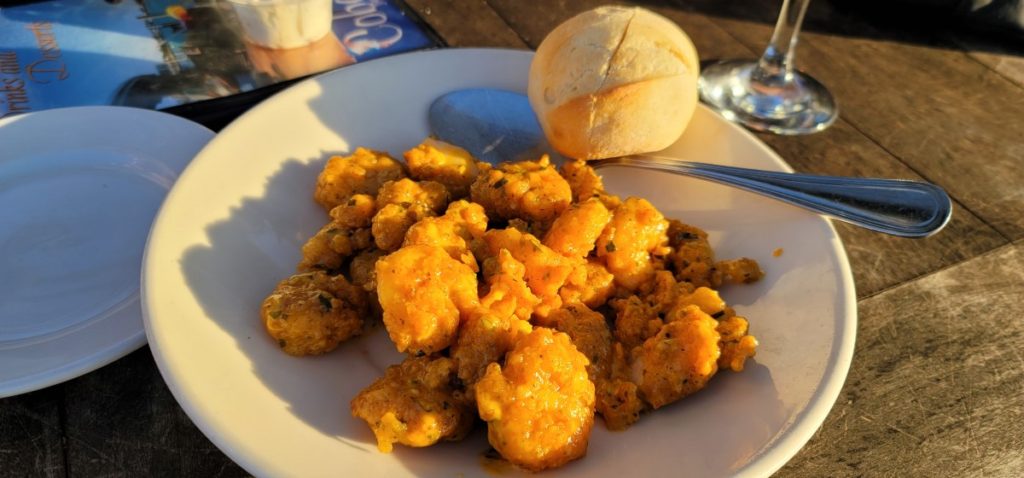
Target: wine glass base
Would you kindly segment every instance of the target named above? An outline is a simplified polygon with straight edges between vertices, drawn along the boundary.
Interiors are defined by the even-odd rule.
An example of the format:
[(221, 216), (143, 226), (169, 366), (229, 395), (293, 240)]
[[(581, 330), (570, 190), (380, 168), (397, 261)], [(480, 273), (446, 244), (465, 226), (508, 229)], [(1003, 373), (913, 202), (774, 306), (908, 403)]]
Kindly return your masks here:
[(717, 62), (703, 70), (698, 82), (698, 88), (701, 100), (726, 118), (754, 130), (770, 132), (783, 135), (799, 135), (822, 131), (833, 123), (838, 116), (838, 107), (828, 89), (813, 78), (794, 69), (785, 81), (775, 85), (768, 85), (751, 81), (751, 75), (758, 61), (733, 61)]

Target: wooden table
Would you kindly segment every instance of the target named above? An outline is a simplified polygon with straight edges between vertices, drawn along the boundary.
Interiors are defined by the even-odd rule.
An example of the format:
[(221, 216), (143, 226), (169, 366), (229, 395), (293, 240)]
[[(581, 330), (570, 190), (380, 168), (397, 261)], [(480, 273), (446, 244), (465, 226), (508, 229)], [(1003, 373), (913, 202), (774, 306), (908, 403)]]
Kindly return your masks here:
[[(858, 1), (812, 1), (798, 53), (800, 66), (828, 85), (841, 103), (841, 119), (827, 132), (805, 137), (760, 136), (800, 172), (923, 179), (945, 186), (955, 201), (954, 219), (942, 233), (924, 240), (897, 239), (837, 224), (853, 267), (859, 299), (859, 326), (855, 356), (845, 387), (821, 429), (777, 476), (1022, 476), (1024, 470), (1024, 207), (1024, 48), (1009, 50), (1010, 41), (987, 39), (954, 28), (944, 19), (902, 14), (889, 6), (857, 7)], [(146, 348), (106, 367), (59, 386), (0, 401), (0, 476), (240, 476), (246, 473), (214, 447), (191, 423), (167, 390)], [(515, 0), (407, 0), (449, 45), (535, 48), (550, 29), (573, 14), (600, 5), (603, 1), (561, 0), (534, 6)], [(673, 19), (689, 33), (704, 59), (756, 56), (767, 42), (780, 4), (778, 0), (681, 0), (637, 2)]]

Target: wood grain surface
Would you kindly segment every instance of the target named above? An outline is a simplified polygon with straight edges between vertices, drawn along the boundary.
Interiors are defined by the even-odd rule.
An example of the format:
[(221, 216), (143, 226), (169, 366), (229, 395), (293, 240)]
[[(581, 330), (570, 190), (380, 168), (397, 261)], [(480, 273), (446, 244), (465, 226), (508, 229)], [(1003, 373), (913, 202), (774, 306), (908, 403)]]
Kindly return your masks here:
[(515, 31), (506, 24), (484, 0), (406, 0), (406, 4), (413, 8), (450, 47), (491, 47), (524, 48), (524, 44)]
[(109, 476), (226, 477), (244, 475), (244, 471), (225, 456), (202, 435), (176, 403), (156, 368), (148, 348), (144, 348), (118, 361), (118, 367), (106, 367), (64, 384), (67, 419), (65, 427), (67, 467), (76, 476), (97, 476), (99, 469)]
[[(759, 136), (798, 170), (811, 173), (927, 179), (945, 187), (955, 200), (955, 218), (942, 233), (924, 240), (897, 239), (838, 224), (854, 273), (860, 300), (858, 339), (852, 368), (840, 397), (824, 425), (800, 453), (776, 474), (782, 477), (860, 476), (1021, 476), (1024, 464), (1024, 326), (1024, 143), (1024, 46), (974, 30), (959, 29), (947, 18), (935, 20), (885, 8), (877, 3), (816, 0), (811, 5), (798, 53), (798, 65), (828, 85), (840, 102), (841, 119), (827, 132), (803, 137)], [(244, 477), (247, 473), (216, 449), (189, 421), (164, 384), (146, 347), (108, 366), (67, 383), (22, 396), (0, 399), (0, 476), (93, 477), (178, 476)], [(535, 48), (553, 27), (573, 15), (606, 2), (585, 0), (558, 0), (537, 4), (512, 0), (407, 0), (408, 5), (452, 47)], [(631, 3), (651, 8), (673, 20), (688, 31), (703, 59), (756, 57), (768, 41), (780, 4), (779, 0), (645, 0)]]
[(62, 412), (63, 404), (63, 389), (60, 385), (31, 393), (0, 400), (0, 475), (14, 476), (19, 473), (25, 476), (54, 477), (64, 477), (66, 468), (65, 461)]
[(1019, 320), (1024, 287), (1024, 243), (1009, 245), (859, 302), (859, 325), (855, 357), (843, 391), (822, 428), (803, 450), (780, 471), (779, 476), (1019, 476), (1024, 468), (1024, 357), (1020, 345), (1024, 339), (1024, 321)]
[[(938, 32), (924, 33), (895, 27), (882, 31), (871, 18), (833, 6), (832, 2), (812, 2), (808, 15), (808, 30), (803, 37), (798, 51), (799, 63), (833, 91), (840, 103), (842, 117), (900, 161), (930, 181), (940, 184), (968, 209), (1009, 239), (1024, 238), (1024, 190), (1019, 186), (1024, 183), (1024, 142), (1010, 141), (1020, 130), (1019, 118), (1024, 118), (1024, 96), (1019, 85), (963, 52), (956, 43), (940, 36)], [(714, 16), (716, 22), (743, 44), (755, 50), (766, 44), (771, 34), (772, 6), (778, 4), (770, 0), (749, 0), (741, 3), (715, 0), (686, 1), (687, 6)]]

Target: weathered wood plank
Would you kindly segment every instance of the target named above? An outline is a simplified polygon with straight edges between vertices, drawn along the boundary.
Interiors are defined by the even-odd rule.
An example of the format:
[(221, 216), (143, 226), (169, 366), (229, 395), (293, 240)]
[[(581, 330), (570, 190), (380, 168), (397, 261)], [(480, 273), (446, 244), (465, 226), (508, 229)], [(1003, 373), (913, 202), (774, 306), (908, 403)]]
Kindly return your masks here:
[[(1011, 240), (1024, 237), (1024, 190), (1019, 185), (1024, 183), (1024, 144), (1020, 140), (1019, 118), (1024, 118), (1024, 96), (1017, 85), (961, 52), (958, 47), (933, 35), (878, 29), (869, 18), (853, 15), (826, 1), (812, 2), (808, 15), (809, 25), (830, 25), (824, 34), (811, 27), (803, 34), (798, 53), (799, 64), (827, 85), (839, 100), (843, 118), (927, 179), (945, 187), (959, 202)], [(770, 37), (777, 1), (757, 0), (742, 3), (711, 0), (679, 0), (689, 8), (705, 13), (751, 50), (762, 49)], [(761, 18), (753, 21), (751, 12), (758, 12)]]
[(954, 33), (949, 35), (952, 41), (965, 49), (970, 57), (985, 65), (1022, 88), (1024, 88), (1024, 46), (1007, 41), (996, 41), (991, 38), (969, 33)]
[(853, 476), (1019, 476), (1024, 467), (1024, 360), (1019, 344), (1024, 340), (1024, 321), (1020, 321), (1020, 298), (1024, 296), (1024, 243), (1018, 242), (860, 302), (860, 321), (854, 361), (842, 393), (821, 430), (796, 457), (779, 472), (781, 477)]
[(62, 405), (63, 389), (58, 385), (44, 390), (8, 398), (0, 399), (0, 476), (39, 477), (57, 478), (65, 476), (64, 450), (60, 413)]
[[(514, 0), (487, 0), (498, 13), (530, 47), (535, 49), (547, 34), (556, 26), (576, 14), (609, 3), (601, 0), (564, 0), (547, 4), (542, 8), (529, 8)], [(692, 39), (701, 55), (710, 57), (739, 55), (745, 53), (746, 49), (722, 29), (701, 15), (684, 12), (677, 7), (646, 4), (642, 2), (617, 2), (643, 6), (668, 17), (680, 24)]]
[(484, 0), (443, 0), (439, 1), (421, 0), (403, 0), (425, 21), (452, 47), (493, 47), (524, 48), (524, 43), (516, 34)]
[(143, 348), (112, 364), (65, 384), (67, 409), (67, 446), (68, 476), (99, 477), (171, 476), (233, 477), (248, 475), (219, 451), (190, 421), (175, 401), (163, 381), (147, 348)]
[[(877, 233), (837, 221), (833, 221), (843, 240), (853, 271), (859, 297), (865, 297), (898, 284), (978, 255), (1007, 243), (1006, 239), (959, 204), (954, 204), (954, 217), (944, 230), (934, 236), (924, 239), (904, 239)], [(786, 137), (764, 134), (759, 136), (777, 151), (797, 170), (809, 173), (866, 177), (881, 177), (920, 180), (920, 176), (865, 137), (844, 121), (839, 121), (832, 128), (816, 135), (803, 137)]]
[[(977, 255), (1006, 243), (1007, 239), (959, 205), (950, 224), (940, 235), (923, 240), (898, 239), (837, 223), (852, 264), (859, 294), (863, 297), (929, 272)], [(823, 133), (803, 137), (759, 136), (799, 171), (823, 174), (920, 179), (919, 175), (841, 119), (834, 127)], [(510, 0), (490, 0), (497, 10), (534, 48), (553, 27), (573, 15), (600, 5), (604, 2), (579, 0), (560, 2), (542, 11), (522, 8)], [(703, 58), (739, 58), (755, 56), (754, 50), (742, 44), (702, 14), (664, 7), (653, 9), (674, 21), (687, 30)], [(762, 13), (769, 18), (776, 13), (770, 10)]]

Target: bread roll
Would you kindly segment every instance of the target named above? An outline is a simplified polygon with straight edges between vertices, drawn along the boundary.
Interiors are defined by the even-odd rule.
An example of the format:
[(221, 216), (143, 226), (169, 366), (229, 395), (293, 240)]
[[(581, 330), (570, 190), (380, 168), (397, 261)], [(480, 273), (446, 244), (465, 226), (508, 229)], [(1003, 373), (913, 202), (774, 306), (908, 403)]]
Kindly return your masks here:
[(691, 40), (679, 27), (669, 20), (645, 9), (610, 6), (584, 12), (559, 25), (541, 43), (531, 64), (528, 93), (531, 104), (550, 143), (563, 155), (581, 159), (595, 159), (657, 151), (665, 148), (679, 138), (689, 122), (697, 103), (697, 78), (699, 74), (699, 59)]

